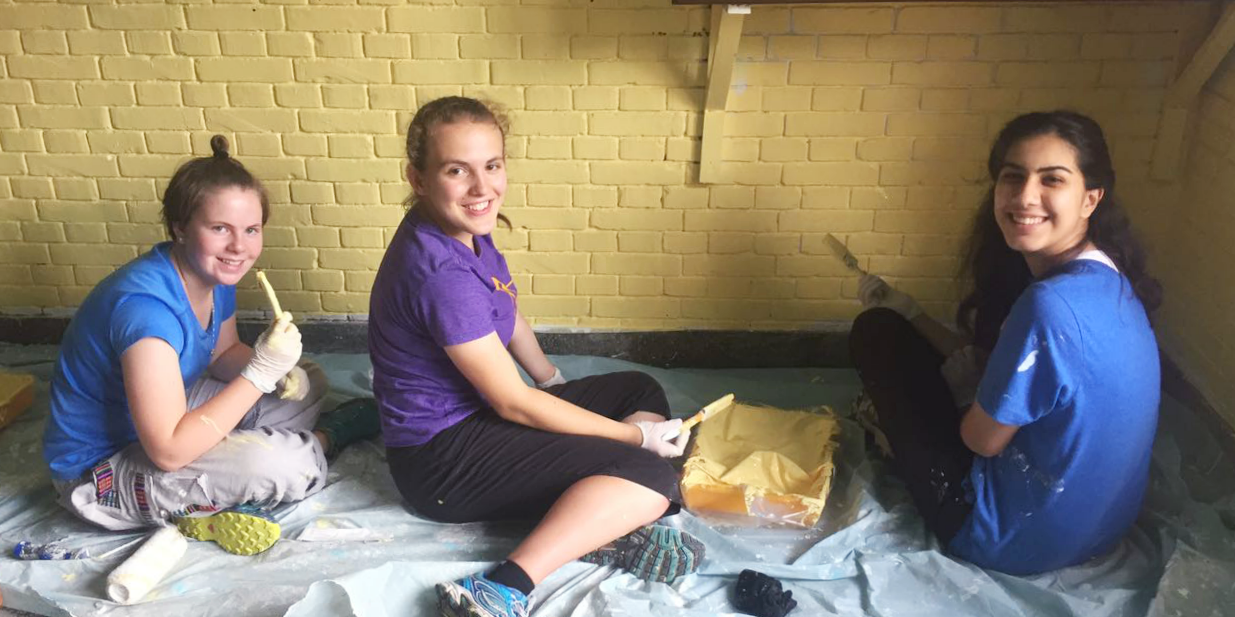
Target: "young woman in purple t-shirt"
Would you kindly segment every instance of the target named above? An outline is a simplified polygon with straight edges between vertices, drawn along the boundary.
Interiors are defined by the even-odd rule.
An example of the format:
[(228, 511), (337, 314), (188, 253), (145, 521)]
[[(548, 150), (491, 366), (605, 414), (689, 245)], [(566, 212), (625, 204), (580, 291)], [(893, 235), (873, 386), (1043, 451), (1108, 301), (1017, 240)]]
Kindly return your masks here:
[[(389, 465), (402, 496), (420, 516), (444, 522), (539, 518), (533, 532), (496, 569), (437, 586), (440, 610), (446, 615), (503, 616), (527, 615), (532, 587), (560, 566), (577, 559), (620, 566), (642, 579), (669, 582), (697, 568), (704, 549), (696, 539), (669, 527), (648, 525), (680, 508), (676, 471), (666, 459), (682, 455), (687, 437), (679, 435), (680, 420), (670, 420), (666, 395), (652, 377), (632, 371), (567, 381), (543, 353), (529, 324), (517, 313), (517, 289), (490, 235), (499, 221), (507, 186), (503, 120), (481, 102), (462, 97), (445, 97), (422, 106), (409, 126), (407, 174), (413, 188), (412, 205), (388, 247), (371, 292), (369, 343)], [(526, 386), (516, 366), (523, 368), (538, 387)]]

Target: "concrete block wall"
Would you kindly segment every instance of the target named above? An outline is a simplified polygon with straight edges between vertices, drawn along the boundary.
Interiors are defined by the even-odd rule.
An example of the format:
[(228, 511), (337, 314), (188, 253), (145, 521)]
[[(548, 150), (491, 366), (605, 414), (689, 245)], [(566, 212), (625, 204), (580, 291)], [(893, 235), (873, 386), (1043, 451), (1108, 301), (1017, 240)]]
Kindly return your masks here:
[[(745, 22), (722, 147), (729, 171), (717, 185), (695, 184), (706, 72), (708, 8), (672, 6), (668, 0), (515, 0), (189, 2), (144, 4), (101, 0), (56, 3), (0, 0), (0, 313), (70, 312), (99, 279), (161, 238), (158, 199), (172, 170), (189, 156), (207, 154), (209, 135), (219, 131), (269, 188), (274, 206), (261, 259), (288, 310), (310, 316), (366, 313), (371, 282), (389, 236), (404, 212), (403, 132), (416, 105), (448, 93), (484, 96), (508, 106), (514, 124), (508, 142), (511, 184), (506, 211), (515, 228), (495, 234), (517, 276), (523, 311), (534, 324), (607, 329), (798, 329), (854, 316), (856, 281), (828, 254), (822, 236), (830, 231), (845, 240), (866, 267), (916, 295), (934, 314), (948, 315), (956, 298), (958, 247), (985, 186), (983, 160), (994, 131), (1021, 111), (1068, 107), (1094, 114), (1110, 133), (1125, 195), (1137, 216), (1166, 221), (1172, 187), (1146, 181), (1161, 103), (1194, 23), (1209, 16), (1209, 3), (1189, 0), (1050, 4), (973, 3), (757, 6)], [(240, 297), (241, 309), (262, 309), (264, 298), (248, 280)]]

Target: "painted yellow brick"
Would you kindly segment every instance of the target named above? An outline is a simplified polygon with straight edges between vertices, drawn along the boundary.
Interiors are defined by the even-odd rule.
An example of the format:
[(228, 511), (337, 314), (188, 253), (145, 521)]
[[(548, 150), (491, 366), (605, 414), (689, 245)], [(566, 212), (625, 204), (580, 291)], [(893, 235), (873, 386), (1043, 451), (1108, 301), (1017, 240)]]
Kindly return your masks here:
[(300, 123), (301, 129), (307, 132), (324, 133), (365, 133), (388, 134), (395, 131), (394, 115), (385, 111), (346, 111), (312, 110), (301, 112), (300, 117)]
[(26, 173), (27, 167), (25, 163), (25, 157), (15, 154), (8, 154), (0, 153), (0, 174), (11, 175), (17, 175)]
[(656, 276), (679, 276), (682, 272), (682, 257), (677, 255), (645, 254), (627, 253), (623, 254), (599, 253), (591, 256), (592, 267), (591, 272), (595, 274), (637, 275)]
[[(330, 156), (336, 158), (372, 158), (374, 154), (372, 140), (369, 136), (357, 135), (328, 135), (328, 151)], [(373, 187), (375, 201), (376, 199), (376, 187)]]
[(377, 228), (344, 228), (339, 230), (342, 246), (348, 248), (376, 248), (380, 249), (386, 247), (382, 230)]
[(721, 146), (721, 160), (728, 162), (730, 161), (741, 162), (750, 162), (757, 161), (759, 157), (760, 139), (748, 139), (730, 138), (722, 141)]
[(584, 274), (588, 272), (589, 255), (562, 252), (558, 253), (528, 253), (519, 251), (506, 254), (511, 271), (527, 272), (535, 274)]
[(22, 152), (41, 152), (44, 148), (41, 132), (36, 130), (6, 130), (0, 132), (0, 150), (11, 153)]
[[(292, 201), (299, 204), (314, 204), (331, 203), (335, 201), (333, 184), (324, 182), (305, 182), (293, 181), (290, 185), (290, 196)], [(284, 136), (285, 143), (292, 136)]]
[(6, 28), (23, 31), (42, 29), (84, 29), (89, 27), (86, 8), (79, 6), (67, 6), (53, 5), (0, 6), (0, 23), (4, 23)]
[(576, 59), (588, 59), (592, 60), (609, 59), (616, 59), (618, 55), (619, 37), (585, 36), (573, 36), (570, 41), (570, 57)]
[(90, 151), (85, 135), (85, 131), (77, 130), (45, 130), (44, 135), (44, 141), (45, 147), (49, 153), (85, 153)]
[(683, 36), (669, 36), (666, 53), (668, 58), (672, 60), (706, 60), (708, 54), (707, 41), (702, 37), (685, 35)]
[(619, 277), (612, 275), (581, 275), (574, 278), (575, 286), (575, 292), (581, 296), (589, 297), (594, 296), (612, 296), (618, 294), (618, 285)]
[(36, 80), (31, 82), (36, 103), (48, 105), (71, 105), (76, 106), (78, 102), (75, 85), (67, 81), (50, 81)]
[[(26, 154), (25, 158), (30, 174), (57, 177), (63, 176), (78, 177), (114, 177), (118, 175), (117, 163), (114, 156), (106, 155), (41, 154)], [(4, 163), (0, 162), (1, 169)], [(45, 134), (45, 140), (49, 137)]]
[(802, 111), (811, 109), (811, 101), (812, 93), (809, 89), (798, 87), (766, 87), (762, 89), (761, 110), (770, 112), (779, 111)]
[(369, 293), (328, 293), (322, 292), (321, 296), (322, 310), (330, 312), (351, 314), (368, 313), (369, 307)]
[(664, 294), (664, 279), (660, 277), (642, 276), (621, 276), (619, 279), (619, 289), (622, 296), (633, 297), (648, 296), (646, 297), (661, 296)]
[(1072, 34), (1038, 34), (1031, 37), (1028, 46), (1028, 59), (1035, 60), (1073, 60), (1078, 57), (1081, 43), (1080, 35)]
[[(893, 65), (892, 76), (892, 83), (899, 84), (934, 86), (982, 86), (991, 84), (995, 74), (996, 65), (979, 62), (938, 62), (904, 63), (898, 62)], [(999, 65), (998, 69), (1002, 73), (1006, 65)]]
[(545, 34), (533, 36), (523, 36), (521, 44), (521, 55), (526, 60), (540, 60), (565, 61), (570, 59), (569, 50), (570, 35), (555, 35)]
[(6, 80), (0, 82), (0, 103), (17, 104), (28, 104), (33, 102), (33, 92), (29, 81)]
[(952, 258), (960, 254), (963, 249), (964, 237), (952, 234), (935, 235), (914, 234), (904, 236), (904, 246), (900, 253), (904, 255), (925, 256), (938, 256)]
[(675, 232), (671, 231), (663, 233), (662, 240), (662, 245), (665, 252), (671, 254), (697, 254), (706, 253), (708, 249), (708, 234), (700, 232)]
[(1098, 62), (1071, 62), (1027, 63), (1010, 62), (999, 64), (995, 78), (996, 83), (1003, 86), (1047, 86), (1058, 87), (1092, 85), (1098, 82), (1102, 64)]
[(627, 186), (620, 188), (618, 206), (625, 208), (661, 208), (663, 200), (663, 188), (658, 186)]
[[(108, 265), (113, 266), (122, 265), (137, 256), (136, 248), (132, 246), (112, 245), (102, 244), (102, 241), (85, 246), (73, 244), (54, 244), (48, 247), (52, 263), (60, 265), (89, 266), (98, 267)], [(102, 268), (104, 276), (110, 273), (111, 268)]]
[(9, 242), (18, 242), (22, 240), (22, 235), (20, 225), (14, 221), (0, 221), (0, 239)]
[(413, 87), (409, 86), (381, 85), (370, 85), (368, 89), (368, 98), (369, 106), (373, 109), (400, 110), (408, 110), (415, 109), (415, 91)]
[(329, 108), (362, 109), (366, 107), (368, 102), (368, 97), (365, 86), (359, 85), (340, 85), (328, 84), (321, 87), (324, 106)]
[(1170, 80), (1174, 72), (1174, 63), (1169, 61), (1150, 62), (1142, 61), (1108, 61), (1103, 62), (1100, 83), (1103, 86), (1142, 87), (1153, 86), (1165, 86)]
[(0, 264), (46, 264), (51, 263), (51, 257), (47, 246), (43, 244), (9, 244), (0, 246)]
[(227, 96), (231, 105), (237, 107), (257, 107), (266, 108), (274, 106), (274, 90), (271, 84), (228, 84), (226, 88)]
[[(202, 58), (197, 61), (197, 77), (203, 81), (212, 82), (258, 82), (277, 83), (290, 82), (294, 78), (291, 59), (283, 58)], [(106, 63), (108, 59), (104, 59), (104, 67), (106, 72)]]
[(788, 185), (818, 185), (859, 186), (875, 184), (879, 181), (879, 165), (857, 162), (822, 162), (812, 163), (786, 164), (784, 168), (784, 183)]
[(318, 225), (337, 227), (395, 227), (401, 222), (406, 210), (400, 205), (379, 206), (375, 205), (367, 205), (362, 207), (352, 206), (320, 205), (312, 205), (312, 222)]
[(921, 98), (921, 91), (916, 88), (888, 87), (890, 88), (870, 88), (865, 90), (863, 94), (862, 107), (863, 111), (905, 111), (918, 109)]
[(1028, 57), (1028, 49), (1032, 36), (1018, 34), (985, 34), (978, 37), (977, 52), (977, 59), (991, 61), (1014, 60), (1020, 60)]
[(786, 113), (784, 135), (791, 136), (868, 136), (883, 135), (885, 131), (886, 115), (879, 113)]
[(182, 97), (185, 105), (197, 107), (221, 107), (227, 104), (227, 91), (224, 84), (194, 84), (186, 83), (181, 85)]
[(662, 233), (655, 231), (623, 231), (618, 233), (618, 248), (619, 252), (630, 253), (659, 253), (662, 245)]
[(619, 93), (619, 109), (626, 111), (663, 111), (666, 107), (666, 89), (659, 87), (632, 87), (621, 89)]
[(1147, 33), (1134, 37), (1130, 54), (1132, 58), (1151, 60), (1155, 60), (1172, 58), (1178, 53), (1179, 41), (1174, 33), (1165, 33), (1157, 34)]
[(106, 227), (106, 241), (121, 244), (130, 244), (142, 247), (147, 247), (167, 239), (163, 226), (151, 224), (109, 223)]
[(458, 35), (451, 34), (425, 33), (415, 33), (410, 36), (412, 57), (423, 59), (456, 59), (460, 57)]
[[(518, 178), (521, 183), (541, 183), (556, 184), (564, 182), (571, 183), (579, 183), (586, 182), (588, 177), (587, 164), (581, 161), (551, 160), (512, 160), (508, 162), (511, 177)], [(569, 148), (569, 142), (563, 142)]]
[(593, 183), (604, 185), (625, 185), (634, 184), (667, 185), (681, 184), (685, 179), (685, 166), (676, 162), (597, 161), (591, 164), (591, 179)]
[(816, 54), (816, 36), (773, 36), (768, 38), (767, 55), (769, 59), (784, 60), (814, 59)]
[(318, 270), (299, 273), (303, 290), (312, 291), (340, 292), (344, 290), (344, 273), (337, 270)]
[(540, 274), (533, 275), (532, 292), (538, 295), (574, 295), (574, 276), (568, 275)]
[(1037, 33), (1082, 32), (1100, 30), (1104, 29), (1108, 20), (1108, 9), (1100, 6), (1070, 6), (1065, 5), (1048, 7), (1009, 7), (1005, 9), (1003, 19), (1007, 30), (1018, 32)]
[(1001, 10), (997, 8), (971, 7), (931, 7), (904, 7), (900, 9), (896, 21), (896, 31), (914, 33), (936, 33), (949, 34), (959, 32), (995, 32), (1001, 29)]
[(100, 198), (112, 200), (153, 200), (158, 199), (155, 189), (154, 181), (150, 179), (116, 179), (102, 178), (97, 181)]
[(5, 265), (0, 267), (0, 284), (9, 285), (32, 285), (34, 280), (31, 274), (31, 267), (28, 265)]
[(569, 207), (571, 203), (571, 185), (546, 185), (536, 184), (527, 186), (527, 205), (537, 207)]
[(573, 89), (573, 105), (576, 110), (609, 110), (618, 108), (620, 88), (611, 87), (585, 86)]
[(830, 60), (863, 60), (869, 58), (867, 50), (869, 37), (862, 35), (842, 35), (835, 34), (822, 37), (818, 44), (818, 57)]
[(572, 200), (575, 207), (588, 208), (596, 208), (617, 207), (618, 193), (616, 187), (599, 187), (598, 186), (573, 186), (572, 191)]
[(722, 277), (737, 276), (769, 276), (775, 273), (777, 257), (745, 254), (746, 255), (728, 255), (708, 254), (706, 255), (687, 255), (683, 257), (682, 273), (687, 276), (718, 276)]
[(572, 103), (571, 88), (563, 86), (529, 86), (525, 90), (526, 109), (531, 110), (541, 111), (562, 110), (571, 110)]
[(14, 197), (25, 199), (50, 198), (54, 196), (54, 192), (51, 179), (47, 178), (29, 178), (15, 177), (10, 179), (11, 191)]
[(661, 113), (645, 112), (597, 112), (590, 115), (589, 132), (593, 135), (640, 136), (671, 136), (684, 134), (686, 127), (686, 114), (678, 112)]
[(146, 145), (149, 152), (155, 154), (188, 154), (192, 152), (189, 136), (181, 132), (146, 132)]
[(318, 250), (318, 265), (323, 268), (346, 270), (377, 270), (385, 251), (374, 249), (362, 249), (350, 248), (348, 249), (324, 249)]
[(756, 254), (765, 255), (787, 255), (799, 253), (800, 248), (800, 235), (787, 233), (763, 233), (755, 236), (753, 249)]
[(892, 31), (894, 18), (894, 10), (890, 8), (793, 8), (792, 13), (793, 32), (800, 33), (839, 34), (849, 33), (853, 34), (884, 33)]
[(972, 35), (956, 34), (945, 35), (941, 34), (930, 35), (927, 51), (927, 58), (934, 60), (967, 60), (975, 57), (977, 46), (977, 37)]
[(817, 111), (854, 111), (860, 108), (864, 89), (857, 88), (819, 87), (812, 90), (812, 110)]
[(777, 215), (775, 212), (734, 210), (730, 211), (707, 211), (691, 210), (685, 212), (684, 227), (685, 231), (736, 231), (767, 232), (776, 230)]
[[(437, 7), (416, 6), (391, 8), (386, 10), (389, 32), (421, 32), (448, 32), (460, 34), (467, 33), (484, 33), (485, 16), (483, 8)], [(518, 28), (510, 31), (519, 32)]]
[(528, 142), (526, 156), (531, 159), (567, 159), (571, 158), (572, 145), (569, 137), (529, 137)]
[(255, 32), (224, 32), (219, 34), (220, 48), (223, 54), (227, 56), (266, 56), (266, 44), (264, 34)]
[(411, 38), (406, 34), (400, 34), (371, 33), (362, 35), (363, 56), (371, 58), (403, 59), (411, 57)]
[(251, 30), (259, 31), (284, 29), (283, 12), (279, 7), (265, 7), (253, 5), (244, 6), (189, 6), (184, 8), (189, 28), (193, 30), (220, 30), (224, 31)]
[(69, 266), (45, 265), (30, 265), (29, 270), (33, 282), (40, 284), (60, 287), (73, 285), (74, 281), (73, 268)]
[(764, 139), (760, 151), (760, 159), (766, 161), (797, 161), (806, 160), (808, 144), (807, 139), (795, 138)]
[(893, 63), (883, 62), (802, 61), (790, 63), (788, 83), (796, 85), (874, 85), (886, 84), (890, 82), (893, 71)]
[(514, 7), (495, 7), (487, 8), (488, 31), (494, 33), (518, 33), (522, 34), (537, 33), (561, 34), (566, 33), (583, 33), (587, 31), (588, 21), (588, 13), (585, 9), (567, 8), (546, 8), (526, 6)]
[(627, 60), (661, 60), (667, 57), (668, 42), (665, 36), (644, 36), (626, 35), (619, 37), (619, 48), (618, 57)]
[(597, 253), (604, 252), (613, 252), (617, 251), (617, 233), (613, 231), (588, 230), (576, 232), (572, 234), (573, 242), (573, 249), (577, 251)]
[(236, 135), (235, 146), (235, 151), (239, 156), (246, 157), (254, 156), (271, 157), (279, 156), (283, 153), (279, 136), (271, 134), (262, 134), (245, 133)]
[[(311, 7), (285, 7), (286, 30), (318, 32), (378, 32), (386, 30), (384, 9), (365, 7), (336, 7), (315, 6)], [(391, 13), (392, 31), (406, 31), (394, 28), (395, 14)]]
[(21, 32), (22, 45), (26, 54), (34, 54), (66, 55), (69, 51), (67, 38), (64, 32), (48, 31)]
[(928, 89), (923, 91), (921, 107), (922, 111), (966, 111), (969, 107), (970, 91), (966, 88), (950, 88), (948, 89)]
[(332, 227), (299, 227), (294, 230), (294, 234), (296, 239), (296, 245), (303, 247), (320, 248), (337, 248), (341, 246), (340, 239), (340, 230)]
[(89, 179), (61, 177), (53, 179), (53, 184), (56, 190), (56, 197), (63, 200), (94, 200), (99, 198), (95, 179)]
[(969, 89), (970, 108), (974, 111), (1001, 111), (1014, 108), (1019, 96), (1019, 91), (1014, 89), (1000, 89), (992, 88), (988, 89)]
[(658, 161), (665, 161), (665, 143), (663, 138), (642, 138), (624, 137), (619, 140), (619, 158), (623, 160)]
[(877, 138), (861, 140), (858, 144), (857, 154), (859, 159), (866, 161), (906, 161), (912, 157), (913, 147), (913, 140), (909, 138), (890, 137), (892, 138)]
[(586, 123), (586, 116), (580, 113), (543, 112), (535, 111), (513, 111), (509, 114), (511, 122), (511, 135), (552, 135), (571, 136), (583, 133)]
[(178, 106), (182, 104), (180, 84), (170, 83), (140, 83), (135, 85), (138, 104), (149, 106)]
[(496, 60), (491, 62), (492, 80), (493, 84), (562, 85), (581, 85), (587, 82), (587, 68), (585, 63), (580, 61)]
[[(7, 55), (16, 55), (22, 53), (20, 38), (20, 33), (16, 30), (5, 30), (0, 32), (0, 54)], [(0, 11), (5, 10), (1, 6)]]
[(881, 60), (921, 60), (926, 58), (928, 46), (928, 37), (924, 35), (889, 34), (871, 36), (867, 42), (866, 52), (869, 58)]
[(519, 37), (513, 34), (495, 35), (478, 35), (460, 35), (458, 42), (458, 56), (467, 59), (515, 59), (519, 57)]
[(983, 135), (986, 129), (986, 116), (971, 114), (909, 113), (904, 114), (889, 114), (887, 121), (887, 135), (892, 136), (928, 136), (951, 135)]
[(184, 17), (180, 7), (152, 5), (130, 6), (109, 6), (93, 5), (88, 8), (93, 27), (108, 30), (167, 30), (180, 29), (185, 26)]
[(630, 8), (632, 9), (591, 9), (588, 13), (588, 25), (590, 34), (603, 35), (670, 33), (682, 33), (687, 31), (688, 24), (687, 13), (680, 9)]
[(121, 129), (156, 130), (200, 130), (206, 127), (203, 120), (202, 110), (190, 108), (166, 109), (138, 108), (119, 108), (111, 110), (112, 125), (116, 128)]
[(700, 85), (704, 83), (704, 73), (701, 66), (695, 66), (699, 63), (621, 61), (623, 62), (593, 62), (588, 65), (588, 83), (594, 85), (618, 85), (673, 86)]
[(572, 250), (573, 241), (571, 232), (567, 231), (549, 230), (534, 230), (529, 233), (529, 248), (534, 251), (539, 252), (559, 252)]
[(96, 108), (61, 107), (43, 107), (36, 106), (19, 108), (18, 113), (22, 126), (29, 128), (58, 129), (103, 129), (108, 127), (106, 112), (102, 109)]
[(966, 163), (954, 161), (949, 164), (920, 162), (908, 163), (884, 163), (880, 171), (879, 184), (884, 186), (961, 185), (983, 176), (982, 165), (977, 162)]
[(95, 82), (89, 83), (77, 84), (78, 98), (82, 106), (93, 107), (113, 107), (133, 105), (136, 101), (132, 84), (120, 83)]
[(296, 59), (292, 61), (297, 81), (306, 82), (349, 84), (391, 83), (390, 61), (373, 59), (332, 59), (328, 60), (306, 59)]
[(708, 253), (715, 255), (727, 255), (751, 253), (754, 247), (755, 238), (754, 234), (734, 232), (709, 233), (708, 246)]
[[(189, 81), (194, 79), (193, 61), (188, 58), (170, 57), (166, 58), (154, 57), (147, 58), (139, 57), (104, 57), (100, 62), (103, 76), (110, 80), (156, 81), (162, 80), (177, 81)], [(198, 64), (199, 76), (202, 72), (202, 65)], [(219, 81), (227, 81), (220, 75)], [(210, 62), (209, 59), (201, 62)]]
[(125, 40), (129, 52), (135, 54), (160, 55), (170, 55), (173, 51), (170, 33), (166, 32), (129, 31), (124, 33)]
[[(822, 233), (827, 232), (851, 232), (868, 231), (872, 229), (875, 213), (871, 211), (851, 210), (798, 210), (781, 212), (778, 219), (779, 231), (788, 232)], [(818, 252), (826, 252), (827, 248), (821, 248)], [(817, 239), (822, 243), (822, 238)]]
[(92, 57), (50, 56), (11, 56), (6, 59), (9, 77), (24, 78), (77, 80), (96, 79), (100, 76), (96, 59)]
[(933, 233), (938, 234), (953, 233), (959, 229), (965, 229), (970, 222), (971, 213), (960, 211), (907, 211), (887, 210), (876, 212), (873, 230), (877, 232), (890, 233)]
[(220, 54), (219, 34), (210, 32), (188, 32), (178, 31), (171, 34), (172, 46), (178, 54), (189, 56), (216, 56)]
[(451, 85), (488, 83), (488, 68), (486, 62), (475, 60), (413, 60), (393, 64), (394, 83), (419, 85), (432, 84), (449, 84)]

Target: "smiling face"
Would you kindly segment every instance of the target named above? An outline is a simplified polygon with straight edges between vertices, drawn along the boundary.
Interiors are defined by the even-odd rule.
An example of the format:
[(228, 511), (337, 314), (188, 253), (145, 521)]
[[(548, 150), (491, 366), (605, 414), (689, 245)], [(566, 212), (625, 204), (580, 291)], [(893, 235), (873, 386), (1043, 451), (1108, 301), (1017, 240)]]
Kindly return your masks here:
[(186, 278), (191, 277), (204, 286), (236, 285), (252, 266), (263, 250), (261, 194), (253, 190), (233, 186), (220, 189), (207, 196), (188, 222), (178, 230), (177, 236), (180, 261)]
[(503, 202), (507, 184), (502, 131), (491, 123), (463, 121), (433, 126), (429, 132), (427, 154), (421, 171), (410, 165), (408, 171), (418, 204), (424, 214), (447, 234), (474, 249), (473, 236), (490, 234), (496, 226), (499, 210)]
[(1086, 189), (1083, 175), (1079, 168), (1076, 148), (1053, 133), (1023, 139), (1009, 149), (997, 177), (994, 192), (994, 212), (997, 223), (1009, 247), (1021, 253), (1036, 277), (1071, 258), (1092, 246), (1086, 238), (1089, 217), (1103, 197), (1104, 189)]

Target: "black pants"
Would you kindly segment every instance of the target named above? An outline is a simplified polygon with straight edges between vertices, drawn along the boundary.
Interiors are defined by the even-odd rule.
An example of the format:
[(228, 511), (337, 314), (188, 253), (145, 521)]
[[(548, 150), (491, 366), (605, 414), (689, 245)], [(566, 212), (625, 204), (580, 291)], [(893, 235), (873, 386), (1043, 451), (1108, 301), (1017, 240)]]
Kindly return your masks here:
[[(418, 446), (388, 448), (388, 463), (399, 491), (416, 513), (434, 521), (457, 522), (540, 519), (569, 487), (583, 478), (601, 475), (622, 478), (654, 490), (671, 500), (666, 515), (678, 512), (681, 500), (677, 472), (669, 461), (646, 449), (605, 438), (551, 433), (504, 420), (491, 409), (483, 409), (434, 436), (428, 443)], [(641, 372), (622, 372), (583, 378), (547, 389), (550, 394), (617, 421), (639, 410), (669, 416), (668, 402), (661, 386), (651, 377)]]
[(861, 313), (853, 324), (849, 339), (850, 357), (877, 412), (880, 427), (887, 437), (894, 455), (893, 468), (906, 484), (914, 502), (930, 529), (945, 547), (964, 524), (973, 508), (965, 496), (964, 485), (971, 471), (974, 455), (962, 441), (959, 430), (961, 415), (939, 370), (945, 358), (906, 320), (894, 311), (878, 308)]

